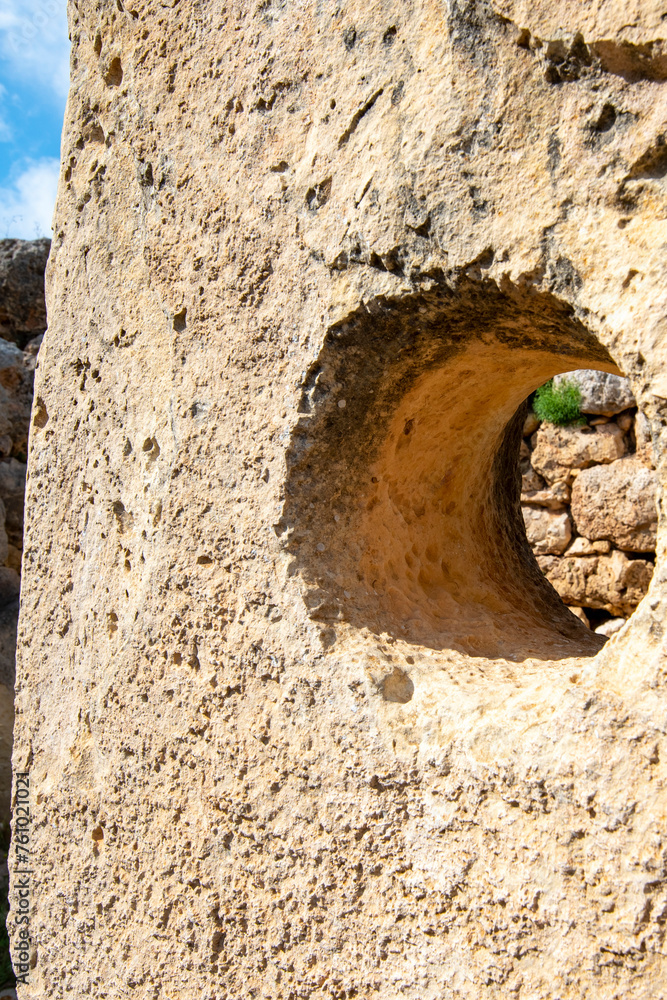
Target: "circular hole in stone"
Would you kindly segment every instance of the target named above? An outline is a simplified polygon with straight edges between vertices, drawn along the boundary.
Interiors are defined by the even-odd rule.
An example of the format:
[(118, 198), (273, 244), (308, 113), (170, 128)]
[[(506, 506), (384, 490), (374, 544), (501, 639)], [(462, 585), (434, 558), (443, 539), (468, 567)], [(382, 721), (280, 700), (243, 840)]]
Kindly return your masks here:
[(606, 641), (569, 610), (544, 575), (527, 540), (521, 506), (521, 449), (528, 397), (550, 377), (581, 368), (621, 375), (609, 352), (557, 296), (523, 287), (465, 280), (455, 289), (441, 287), (397, 301), (377, 300), (364, 305), (329, 331), (319, 356), (304, 380), (300, 419), (294, 429), (289, 453), (283, 516), (277, 528), (305, 585), (304, 595), (311, 617), (330, 626), (347, 625), (435, 649), (451, 649), (482, 657), (555, 659), (595, 654)]

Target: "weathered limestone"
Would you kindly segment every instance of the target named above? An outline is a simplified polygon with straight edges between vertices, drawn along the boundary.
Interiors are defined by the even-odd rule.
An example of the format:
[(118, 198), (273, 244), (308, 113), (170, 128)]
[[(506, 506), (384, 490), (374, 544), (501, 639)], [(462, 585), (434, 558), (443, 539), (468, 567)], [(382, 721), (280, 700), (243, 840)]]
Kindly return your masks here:
[(571, 538), (572, 532), (570, 519), (566, 513), (550, 511), (538, 508), (523, 507), (522, 513), (526, 529), (527, 538), (534, 553), (539, 554), (560, 554), (564, 552)]
[(626, 623), (626, 619), (622, 618), (612, 618), (607, 621), (595, 629), (596, 633), (610, 636), (621, 630)]
[(581, 395), (580, 407), (582, 412), (588, 414), (597, 414), (612, 416), (636, 405), (636, 401), (632, 392), (629, 380), (612, 374), (587, 370), (581, 370), (554, 377), (554, 385), (559, 386), (564, 379), (577, 385)]
[(567, 555), (560, 560), (548, 555), (538, 557), (538, 561), (546, 576), (567, 604), (604, 609), (613, 615), (622, 616), (631, 614), (647, 592), (653, 572), (653, 564), (641, 559), (629, 559), (623, 552), (616, 550), (610, 554), (580, 557)]
[(605, 540), (601, 541), (592, 541), (584, 537), (580, 536), (574, 539), (572, 543), (568, 548), (568, 554), (571, 556), (580, 556), (589, 555), (608, 554), (611, 549), (611, 543)]
[(582, 471), (575, 481), (572, 491), (572, 511), (578, 530), (587, 538), (593, 541), (606, 539), (625, 551), (646, 552), (655, 550), (657, 523), (657, 477), (653, 471), (634, 458), (627, 458), (607, 466), (596, 466)]
[(33, 374), (37, 352), (46, 324), (44, 293), (44, 272), (50, 241), (0, 240), (0, 823), (7, 823), (10, 817), (13, 696), (23, 523), (27, 444), (32, 400)]
[[(33, 373), (31, 368), (27, 367), (24, 353), (11, 343), (0, 339), (0, 459), (7, 459), (12, 455), (20, 455), (24, 460), (26, 455), (30, 411), (32, 402), (32, 393)], [(0, 477), (6, 478), (6, 474), (0, 471)], [(25, 476), (25, 466), (22, 475)]]
[(560, 427), (545, 422), (536, 433), (536, 444), (531, 459), (533, 467), (551, 484), (571, 478), (573, 469), (584, 469), (595, 464), (613, 462), (624, 455), (625, 449), (622, 430), (615, 424), (603, 424), (595, 428), (589, 426), (579, 427)]
[(570, 502), (570, 488), (566, 482), (556, 482), (548, 487), (544, 483), (542, 488), (530, 489), (533, 484), (530, 477), (523, 475), (521, 502), (547, 508), (553, 510), (561, 510)]
[[(631, 615), (648, 590), (652, 577), (657, 535), (658, 503), (658, 479), (653, 469), (652, 445), (642, 417), (634, 406), (610, 419), (604, 416), (586, 413), (575, 425), (560, 427), (540, 422), (529, 412), (524, 422), (520, 452), (521, 502), (527, 537), (536, 556), (562, 556), (538, 561), (555, 590), (576, 615), (600, 634), (612, 635), (608, 630), (600, 631), (599, 614), (592, 621), (580, 608), (604, 610), (609, 614)], [(606, 406), (619, 395), (618, 387), (612, 384), (610, 398), (601, 392), (608, 383), (595, 381), (583, 371), (576, 373), (583, 384), (593, 383), (601, 389), (597, 401)], [(631, 568), (619, 551), (640, 552), (647, 557)], [(594, 562), (571, 561), (575, 556), (610, 556)], [(559, 477), (549, 484), (536, 470), (536, 464), (548, 478)], [(612, 450), (605, 446), (614, 441)]]
[(50, 239), (27, 241), (12, 239), (0, 239), (0, 339), (12, 342), (23, 350), (33, 338), (42, 336), (46, 328), (46, 312), (44, 298), (44, 272), (50, 248)]
[(667, 992), (664, 952), (665, 672), (665, 535), (660, 507), (655, 571), (647, 597), (617, 635), (598, 636), (564, 606), (535, 563), (522, 526), (518, 462), (526, 396), (554, 374), (590, 367), (629, 378), (662, 486), (667, 476), (665, 93), (664, 6), (657, 3), (356, 3), (123, 3), (82, 0), (69, 6), (74, 66), (48, 285), (49, 327), (40, 356), (31, 429), (14, 765), (31, 772), (34, 865), (39, 883), (32, 913), (34, 968), (20, 998), (314, 998), (651, 1000)]

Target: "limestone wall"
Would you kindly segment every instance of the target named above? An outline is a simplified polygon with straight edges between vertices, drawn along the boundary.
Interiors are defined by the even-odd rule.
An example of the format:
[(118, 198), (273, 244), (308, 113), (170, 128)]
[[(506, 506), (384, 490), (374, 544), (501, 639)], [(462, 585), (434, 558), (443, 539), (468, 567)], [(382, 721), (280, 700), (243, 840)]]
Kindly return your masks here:
[(522, 474), (521, 504), (527, 536), (541, 569), (564, 600), (583, 621), (602, 634), (611, 635), (622, 627), (647, 593), (654, 569), (657, 525), (657, 480), (651, 444), (627, 380), (594, 371), (582, 371), (556, 377), (555, 386), (569, 383), (579, 388), (582, 416), (569, 425), (560, 426), (548, 421), (540, 422), (532, 411), (527, 414), (523, 429), (520, 462)]
[(27, 448), (33, 385), (33, 375), (40, 343), (46, 327), (46, 314), (44, 298), (44, 272), (50, 244), (48, 240), (25, 241), (6, 239), (0, 241), (0, 823), (8, 823), (11, 792), (11, 762), (16, 641), (22, 549)]
[(80, 0), (69, 8), (73, 61), (48, 288), (49, 327), (40, 356), (32, 418), (18, 664), (14, 767), (31, 773), (34, 864), (33, 971), (18, 997), (259, 998), (652, 998), (664, 994), (665, 574), (661, 492), (654, 573), (648, 593), (624, 628), (605, 643), (564, 607), (535, 562), (523, 529), (519, 459), (526, 396), (553, 374), (588, 368), (629, 377), (660, 484), (666, 480), (665, 23), (662, 3), (394, 2), (126, 3)]

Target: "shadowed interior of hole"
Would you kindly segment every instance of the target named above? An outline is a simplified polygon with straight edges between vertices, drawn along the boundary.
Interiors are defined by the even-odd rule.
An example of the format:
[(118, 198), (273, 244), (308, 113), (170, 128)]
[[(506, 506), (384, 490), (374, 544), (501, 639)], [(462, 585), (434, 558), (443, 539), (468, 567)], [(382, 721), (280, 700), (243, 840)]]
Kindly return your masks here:
[(574, 319), (569, 308), (550, 295), (501, 290), (490, 286), (464, 289), (458, 296), (437, 293), (374, 314), (369, 310), (332, 333), (306, 382), (301, 420), (292, 439), (282, 531), (307, 586), (306, 601), (314, 618), (334, 624), (341, 621), (436, 649), (454, 648), (473, 656), (552, 659), (595, 654), (605, 643), (567, 609), (539, 569), (527, 540), (520, 508), (519, 451), (526, 397), (553, 375), (581, 368), (621, 373), (605, 348)]
[[(579, 653), (598, 651), (603, 641), (583, 629), (541, 575), (527, 542), (519, 505), (518, 455), (525, 397), (552, 375), (592, 364), (588, 358), (563, 358), (548, 352), (525, 351), (489, 343), (472, 345), (449, 364), (425, 377), (401, 402), (393, 416), (383, 447), (369, 468), (370, 483), (363, 495), (366, 510), (358, 531), (366, 542), (358, 564), (367, 594), (373, 591), (396, 635), (418, 636), (428, 645), (437, 645), (449, 636), (449, 644), (473, 655), (571, 656), (573, 642)], [(618, 373), (616, 366), (608, 363), (600, 369)]]

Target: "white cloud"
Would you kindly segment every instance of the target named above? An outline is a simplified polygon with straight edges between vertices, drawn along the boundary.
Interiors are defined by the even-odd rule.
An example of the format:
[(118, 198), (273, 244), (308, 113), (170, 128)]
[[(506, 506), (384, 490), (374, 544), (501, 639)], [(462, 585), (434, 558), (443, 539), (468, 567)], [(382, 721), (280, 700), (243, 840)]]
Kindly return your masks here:
[(0, 58), (10, 64), (13, 77), (47, 86), (60, 101), (67, 94), (69, 79), (69, 45), (66, 12), (66, 0), (1, 0), (0, 19)]
[(26, 165), (23, 171), (10, 186), (0, 187), (0, 238), (6, 237), (32, 239), (44, 236), (51, 237), (51, 224), (57, 189), (59, 173), (59, 161), (55, 158), (45, 158)]

